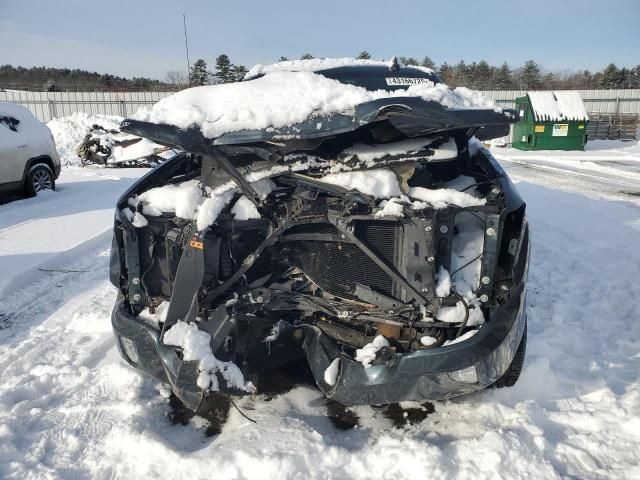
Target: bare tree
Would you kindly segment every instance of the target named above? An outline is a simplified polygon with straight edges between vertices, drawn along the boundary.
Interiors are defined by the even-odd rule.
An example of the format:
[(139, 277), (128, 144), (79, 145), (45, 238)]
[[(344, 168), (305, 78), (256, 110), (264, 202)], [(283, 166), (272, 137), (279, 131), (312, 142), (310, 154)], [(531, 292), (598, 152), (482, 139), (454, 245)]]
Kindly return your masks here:
[(183, 71), (175, 70), (171, 70), (166, 73), (165, 78), (165, 82), (169, 84), (181, 87), (189, 84), (189, 80), (187, 76)]

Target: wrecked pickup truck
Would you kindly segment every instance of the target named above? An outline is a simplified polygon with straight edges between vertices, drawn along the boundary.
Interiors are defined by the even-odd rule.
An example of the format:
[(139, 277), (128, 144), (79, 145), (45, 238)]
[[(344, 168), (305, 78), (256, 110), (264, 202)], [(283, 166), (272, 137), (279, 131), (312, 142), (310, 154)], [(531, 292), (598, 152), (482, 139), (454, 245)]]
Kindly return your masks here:
[(120, 292), (111, 318), (120, 354), (129, 364), (169, 385), (174, 394), (192, 411), (200, 410), (212, 394), (256, 394), (251, 375), (268, 368), (307, 360), (321, 393), (345, 406), (446, 399), (494, 386), (513, 386), (523, 366), (526, 340), (525, 290), (529, 251), (529, 233), (524, 204), (508, 176), (479, 140), (505, 136), (517, 112), (497, 107), (468, 89), (450, 89), (426, 69), (360, 63), (333, 67), (272, 69), (240, 83), (192, 88), (171, 96), (121, 124), (121, 130), (184, 152), (143, 177), (118, 200), (109, 278)]

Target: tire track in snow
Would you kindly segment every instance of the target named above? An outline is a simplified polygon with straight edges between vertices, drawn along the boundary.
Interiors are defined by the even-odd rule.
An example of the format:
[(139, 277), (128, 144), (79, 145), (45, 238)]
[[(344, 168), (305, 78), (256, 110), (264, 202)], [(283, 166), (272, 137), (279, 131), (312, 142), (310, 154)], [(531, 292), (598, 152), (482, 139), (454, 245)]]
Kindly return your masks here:
[(509, 158), (500, 156), (499, 159), (513, 180), (518, 181), (532, 182), (543, 186), (547, 185), (564, 191), (585, 194), (595, 198), (604, 198), (610, 200), (621, 200), (640, 205), (640, 181), (635, 180), (621, 172), (617, 175), (611, 175), (592, 171), (582, 172), (573, 169), (513, 160)]
[[(105, 278), (107, 271), (103, 247), (77, 261), (75, 265), (96, 267), (83, 275), (70, 277), (60, 276), (60, 290), (45, 296), (46, 308), (36, 308), (38, 298), (31, 298), (31, 303), (16, 312), (18, 321), (10, 330), (13, 343), (5, 342), (0, 358), (3, 381), (0, 385), (0, 441), (4, 446), (0, 456), (0, 477), (4, 478), (11, 473), (18, 477), (58, 477), (69, 473), (82, 478), (109, 478), (111, 468), (99, 469), (101, 442), (115, 426), (128, 423), (135, 411), (145, 408), (145, 398), (162, 403), (153, 388), (154, 383), (119, 361), (110, 324), (110, 313), (115, 297), (115, 290)], [(43, 289), (37, 288), (29, 293), (36, 297)], [(3, 470), (9, 463), (13, 466), (8, 472)]]
[(2, 350), (1, 346), (10, 340), (15, 341), (15, 336), (21, 333), (21, 327), (27, 327), (32, 326), (43, 320), (65, 301), (81, 292), (99, 279), (103, 279), (108, 269), (108, 261), (110, 249), (109, 244), (105, 243), (96, 247), (81, 255), (73, 260), (62, 265), (59, 269), (64, 271), (41, 272), (38, 279), (2, 298), (2, 305), (0, 309), (0, 354)]

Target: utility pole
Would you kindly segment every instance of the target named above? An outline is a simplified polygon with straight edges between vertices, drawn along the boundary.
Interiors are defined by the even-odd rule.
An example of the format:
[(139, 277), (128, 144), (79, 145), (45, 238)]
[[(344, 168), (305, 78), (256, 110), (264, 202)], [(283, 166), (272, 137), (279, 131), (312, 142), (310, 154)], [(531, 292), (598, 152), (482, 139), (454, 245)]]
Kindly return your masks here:
[(191, 66), (189, 57), (188, 40), (186, 22), (186, 16), (187, 15), (183, 14), (183, 22), (185, 41), (186, 56), (187, 62), (187, 73), (189, 81), (189, 86), (191, 87), (192, 85), (190, 68)]

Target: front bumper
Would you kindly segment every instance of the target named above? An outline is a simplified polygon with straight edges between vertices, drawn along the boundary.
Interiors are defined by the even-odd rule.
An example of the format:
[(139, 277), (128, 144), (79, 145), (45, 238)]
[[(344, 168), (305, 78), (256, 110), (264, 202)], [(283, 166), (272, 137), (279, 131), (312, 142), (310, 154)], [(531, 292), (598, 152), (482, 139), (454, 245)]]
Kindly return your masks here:
[[(183, 361), (174, 348), (164, 345), (160, 340), (160, 331), (140, 318), (129, 313), (125, 308), (122, 298), (118, 298), (111, 317), (113, 327), (119, 352), (125, 361), (135, 368), (148, 374), (164, 383), (169, 384), (175, 395), (189, 408), (194, 411), (198, 408), (204, 396), (204, 392), (197, 384), (199, 370), (197, 361)], [(123, 337), (132, 341), (137, 354), (137, 359), (131, 359), (123, 346)]]
[[(489, 321), (471, 338), (458, 344), (397, 355), (386, 364), (372, 365), (368, 368), (342, 354), (332, 340), (315, 327), (310, 327), (303, 346), (318, 387), (328, 397), (346, 406), (359, 405), (379, 405), (411, 400), (442, 400), (478, 391), (492, 384), (504, 374), (511, 363), (521, 340), (526, 322), (524, 285), (521, 284), (507, 303), (495, 308)], [(191, 410), (197, 410), (205, 396), (203, 390), (197, 386), (198, 362), (182, 361), (175, 349), (160, 343), (160, 332), (155, 327), (132, 315), (124, 307), (123, 301), (119, 298), (112, 312), (112, 323), (120, 353), (130, 365), (169, 385), (177, 397)], [(477, 377), (477, 383), (465, 383), (451, 379), (450, 374), (474, 366)], [(325, 383), (324, 372), (335, 358), (340, 358), (339, 372), (334, 386)], [(127, 354), (122, 342), (123, 336), (134, 343), (138, 359), (134, 361)]]
[[(341, 354), (334, 342), (318, 329), (313, 329), (314, 335), (310, 336), (305, 344), (306, 353), (317, 384), (326, 396), (346, 406), (363, 405), (380, 405), (405, 401), (441, 400), (456, 397), (486, 388), (500, 378), (509, 368), (523, 335), (526, 321), (524, 284), (521, 284), (506, 304), (496, 307), (491, 313), (491, 319), (470, 339), (452, 345), (397, 355), (387, 363), (366, 368), (360, 363)], [(474, 366), (477, 380), (474, 384), (452, 380), (451, 375)], [(340, 358), (338, 375), (333, 386), (326, 383), (324, 379), (325, 371), (335, 358)]]

